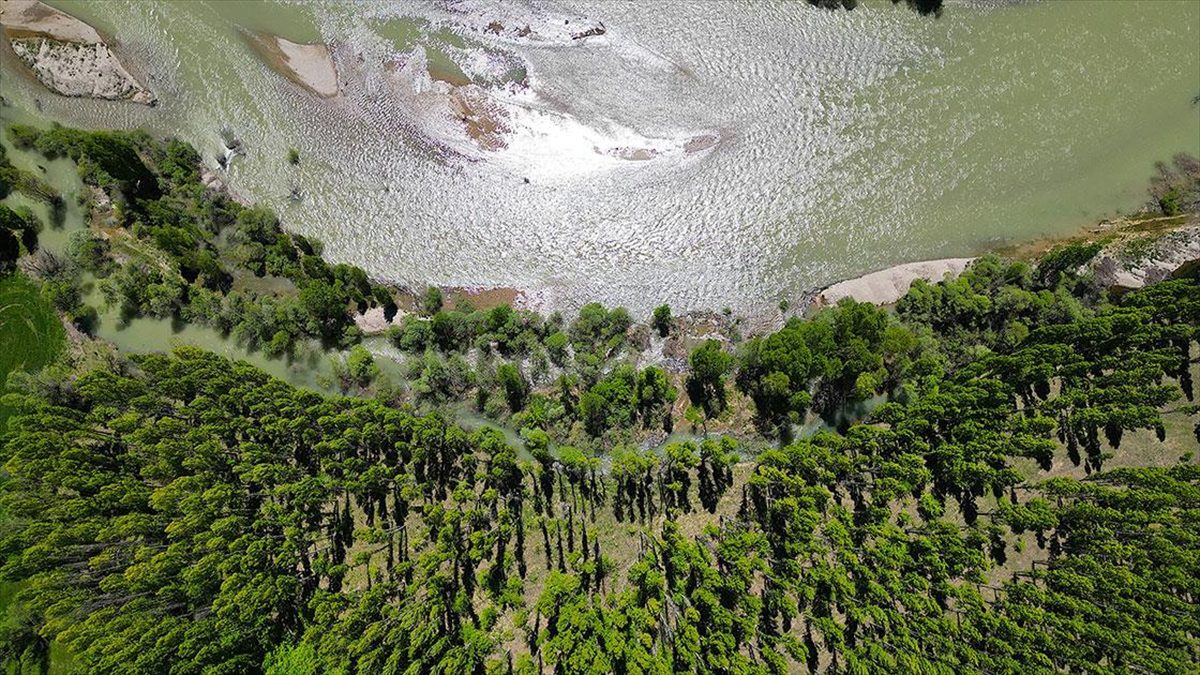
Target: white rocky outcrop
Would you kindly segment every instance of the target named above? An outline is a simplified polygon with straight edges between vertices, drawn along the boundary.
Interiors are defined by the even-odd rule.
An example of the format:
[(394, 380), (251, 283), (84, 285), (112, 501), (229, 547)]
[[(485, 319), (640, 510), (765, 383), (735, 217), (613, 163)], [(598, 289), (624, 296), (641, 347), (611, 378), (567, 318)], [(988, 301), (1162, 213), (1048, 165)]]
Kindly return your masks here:
[(1152, 234), (1124, 238), (1106, 246), (1089, 264), (1094, 274), (1096, 283), (1103, 288), (1117, 288), (1136, 289), (1168, 278), (1187, 263), (1200, 260), (1200, 224), (1192, 224), (1161, 234)]
[(0, 25), (15, 54), (28, 66), (46, 87), (62, 95), (113, 100), (125, 100), (148, 105), (157, 103), (155, 96), (128, 72), (94, 28), (80, 20), (35, 0), (0, 0)]

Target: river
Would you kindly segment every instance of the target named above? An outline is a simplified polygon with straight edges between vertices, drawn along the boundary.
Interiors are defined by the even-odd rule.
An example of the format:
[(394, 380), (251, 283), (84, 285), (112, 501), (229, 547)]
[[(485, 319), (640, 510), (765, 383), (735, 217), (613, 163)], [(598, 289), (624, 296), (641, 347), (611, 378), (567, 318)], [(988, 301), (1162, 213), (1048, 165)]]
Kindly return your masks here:
[[(144, 128), (190, 140), (215, 168), (224, 128), (244, 142), (248, 153), (232, 162), (226, 178), (236, 193), (274, 206), (288, 228), (323, 239), (328, 257), (361, 265), (378, 278), (404, 283), (518, 288), (538, 308), (569, 308), (590, 300), (626, 305), (639, 314), (665, 300), (678, 310), (731, 308), (744, 314), (764, 311), (811, 288), (901, 262), (964, 254), (1058, 233), (1142, 204), (1154, 163), (1181, 151), (1200, 152), (1200, 2), (948, 3), (942, 18), (923, 17), (887, 2), (868, 2), (853, 12), (816, 10), (800, 2), (665, 1), (648, 4), (565, 0), (556, 3), (282, 2), (50, 1), (109, 35), (161, 101), (159, 107), (55, 97), (3, 57), (3, 93), (17, 108), (71, 125)], [(318, 98), (273, 70), (250, 45), (248, 33), (331, 44), (343, 94), (331, 99)], [(443, 80), (475, 82), (506, 130), (497, 147), (486, 147), (454, 124)], [(605, 34), (571, 40), (572, 27), (600, 23)], [(303, 159), (293, 168), (283, 158), (293, 145)], [(533, 25), (532, 39), (512, 33), (522, 23)]]

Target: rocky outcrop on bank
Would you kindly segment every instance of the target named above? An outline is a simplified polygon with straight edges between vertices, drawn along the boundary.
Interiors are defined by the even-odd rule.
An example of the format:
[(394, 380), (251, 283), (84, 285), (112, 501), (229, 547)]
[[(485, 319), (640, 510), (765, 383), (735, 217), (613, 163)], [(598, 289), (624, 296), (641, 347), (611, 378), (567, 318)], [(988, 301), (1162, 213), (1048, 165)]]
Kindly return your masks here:
[(470, 30), (514, 42), (526, 42), (545, 45), (568, 45), (582, 42), (586, 39), (605, 35), (608, 31), (603, 22), (576, 14), (561, 12), (542, 5), (526, 5), (522, 3), (510, 3), (499, 5), (500, 11), (495, 3), (461, 0), (450, 7), (456, 21)]
[(1194, 221), (1182, 227), (1164, 232), (1133, 233), (1120, 237), (1106, 245), (1089, 264), (1097, 286), (1106, 289), (1136, 289), (1171, 277), (1190, 264), (1200, 263), (1200, 221)]
[(153, 106), (158, 102), (153, 93), (130, 74), (93, 27), (78, 19), (35, 0), (0, 0), (0, 21), (5, 37), (13, 51), (48, 89), (65, 96), (86, 97), (113, 100), (124, 100)]

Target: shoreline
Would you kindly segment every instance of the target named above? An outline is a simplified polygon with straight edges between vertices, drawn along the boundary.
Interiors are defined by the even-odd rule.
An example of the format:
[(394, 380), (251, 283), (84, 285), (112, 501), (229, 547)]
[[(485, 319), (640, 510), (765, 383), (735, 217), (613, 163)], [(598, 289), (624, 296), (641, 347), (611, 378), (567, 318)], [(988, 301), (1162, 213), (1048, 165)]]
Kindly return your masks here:
[[(676, 316), (681, 320), (708, 325), (714, 321), (740, 323), (748, 328), (747, 337), (775, 330), (793, 316), (800, 316), (835, 305), (842, 297), (879, 306), (893, 305), (906, 294), (915, 280), (922, 279), (930, 283), (955, 279), (976, 260), (990, 254), (1018, 260), (1034, 260), (1054, 248), (1071, 244), (1104, 242), (1105, 246), (1091, 264), (1100, 276), (1101, 286), (1135, 288), (1170, 273), (1173, 269), (1200, 257), (1200, 214), (1182, 214), (1175, 216), (1134, 216), (1106, 220), (1084, 226), (1072, 234), (1040, 237), (1025, 242), (987, 249), (976, 256), (938, 258), (900, 263), (797, 293), (803, 300), (785, 311), (732, 312), (728, 317), (716, 309), (689, 310)], [(447, 308), (455, 308), (466, 302), (476, 309), (486, 310), (504, 304), (545, 315), (568, 308), (529, 305), (527, 289), (508, 286), (436, 286), (444, 293)], [(393, 288), (401, 301), (400, 310), (390, 323), (370, 312), (355, 316), (355, 323), (368, 335), (377, 335), (402, 322), (404, 315), (416, 310), (420, 302), (420, 290), (380, 277), (371, 277), (374, 281)], [(1126, 249), (1132, 242), (1159, 240), (1174, 233), (1182, 233), (1176, 249), (1176, 257), (1168, 251), (1142, 251), (1137, 266), (1131, 269)]]
[(943, 258), (903, 263), (834, 283), (819, 290), (805, 309), (816, 309), (835, 304), (843, 298), (851, 298), (858, 301), (882, 306), (895, 303), (906, 294), (914, 281), (921, 279), (933, 283), (948, 278), (957, 278), (977, 257)]

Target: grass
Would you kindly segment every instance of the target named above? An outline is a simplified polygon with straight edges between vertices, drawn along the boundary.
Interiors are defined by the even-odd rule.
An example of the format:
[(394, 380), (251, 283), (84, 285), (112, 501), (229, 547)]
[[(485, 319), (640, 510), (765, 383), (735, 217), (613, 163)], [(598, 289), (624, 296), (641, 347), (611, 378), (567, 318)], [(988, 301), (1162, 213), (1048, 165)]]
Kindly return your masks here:
[[(20, 275), (0, 276), (0, 391), (7, 387), (7, 380), (10, 374), (17, 371), (35, 372), (51, 362), (60, 354), (65, 345), (65, 331), (61, 322), (47, 302), (42, 298), (36, 285)], [(0, 426), (7, 422), (8, 412), (0, 406)]]

